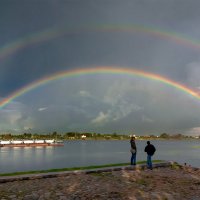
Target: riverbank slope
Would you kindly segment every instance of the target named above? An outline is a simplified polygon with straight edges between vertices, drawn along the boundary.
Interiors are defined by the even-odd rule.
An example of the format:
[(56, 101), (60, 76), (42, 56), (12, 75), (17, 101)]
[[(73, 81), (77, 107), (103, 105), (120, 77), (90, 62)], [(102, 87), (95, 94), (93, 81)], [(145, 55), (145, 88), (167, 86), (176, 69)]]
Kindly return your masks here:
[(174, 165), (163, 167), (158, 167), (151, 170), (139, 167), (119, 170), (105, 170), (100, 171), (96, 170), (91, 173), (69, 173), (62, 176), (60, 173), (59, 177), (34, 179), (8, 182), (0, 184), (0, 199), (9, 199), (13, 200), (20, 199), (30, 200), (37, 199), (41, 200), (50, 199), (56, 199), (60, 200), (71, 199), (89, 199), (93, 200), (98, 199), (133, 199), (131, 200), (138, 199), (140, 200), (145, 199), (169, 199), (167, 200), (176, 199), (194, 199), (200, 199), (200, 169), (194, 168), (187, 166), (180, 166), (172, 164)]

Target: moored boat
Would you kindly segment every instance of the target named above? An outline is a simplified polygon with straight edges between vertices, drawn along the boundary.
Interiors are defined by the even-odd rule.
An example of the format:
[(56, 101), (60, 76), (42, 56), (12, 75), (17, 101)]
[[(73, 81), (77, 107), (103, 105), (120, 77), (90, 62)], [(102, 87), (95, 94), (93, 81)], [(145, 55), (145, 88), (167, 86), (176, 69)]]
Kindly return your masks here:
[(30, 147), (45, 146), (43, 147), (48, 146), (63, 146), (64, 144), (60, 142), (59, 143), (54, 140), (10, 140), (8, 141), (4, 140), (0, 140), (0, 147)]

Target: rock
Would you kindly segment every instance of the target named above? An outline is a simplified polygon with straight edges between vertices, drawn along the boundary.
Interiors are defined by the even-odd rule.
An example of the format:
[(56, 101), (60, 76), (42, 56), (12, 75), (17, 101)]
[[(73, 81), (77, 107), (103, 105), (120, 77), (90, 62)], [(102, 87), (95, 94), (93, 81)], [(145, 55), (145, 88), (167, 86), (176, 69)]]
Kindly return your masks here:
[(30, 195), (26, 195), (23, 200), (38, 200), (39, 199), (39, 195), (32, 194)]
[(155, 199), (158, 198), (156, 199), (160, 199), (160, 198), (162, 195), (160, 193), (156, 192), (152, 192), (151, 195), (152, 198), (153, 196), (152, 200), (153, 198)]
[(33, 194), (32, 192), (32, 197), (36, 200), (40, 199), (39, 198), (39, 193), (38, 195), (35, 191)]
[(56, 196), (63, 196), (63, 193), (59, 192), (56, 192)]
[(48, 192), (44, 194), (44, 198), (49, 199), (51, 195), (51, 194), (52, 193)]
[(59, 196), (59, 200), (67, 200), (67, 197), (65, 196)]
[(42, 196), (44, 195), (40, 196), (38, 200), (44, 200), (44, 196)]
[(12, 198), (16, 198), (16, 195), (10, 195), (9, 198), (14, 199)]

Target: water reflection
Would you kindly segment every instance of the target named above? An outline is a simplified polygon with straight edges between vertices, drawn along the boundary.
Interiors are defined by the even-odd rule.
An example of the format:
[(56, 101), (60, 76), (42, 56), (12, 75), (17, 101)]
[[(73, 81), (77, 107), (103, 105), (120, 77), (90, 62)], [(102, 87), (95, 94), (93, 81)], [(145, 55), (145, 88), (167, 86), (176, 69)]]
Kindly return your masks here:
[[(129, 141), (96, 141), (79, 140), (75, 141), (66, 141), (64, 146), (60, 147), (46, 146), (48, 147), (18, 147), (12, 148), (6, 147), (0, 148), (0, 173), (7, 172), (22, 171), (37, 170), (55, 168), (76, 167), (80, 166), (97, 165), (115, 163), (129, 162), (130, 158), (129, 145)], [(200, 167), (200, 148), (192, 148), (195, 146), (199, 146), (199, 141), (193, 141), (151, 141), (155, 146), (157, 150), (154, 159), (165, 160), (174, 160), (183, 163), (187, 162), (193, 166)], [(138, 150), (137, 157), (138, 160), (146, 160), (146, 153), (144, 152), (144, 148), (146, 145), (146, 141), (136, 141), (137, 146)]]

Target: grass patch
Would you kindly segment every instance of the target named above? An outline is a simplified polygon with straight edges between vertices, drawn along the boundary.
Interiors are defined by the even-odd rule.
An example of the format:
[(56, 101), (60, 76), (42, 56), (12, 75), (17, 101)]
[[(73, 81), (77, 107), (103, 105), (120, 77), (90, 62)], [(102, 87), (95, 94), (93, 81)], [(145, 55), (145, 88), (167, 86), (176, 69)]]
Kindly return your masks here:
[(179, 163), (174, 162), (171, 166), (172, 169), (177, 169), (175, 170), (181, 169), (181, 165), (177, 164)]
[(196, 145), (197, 146), (192, 146), (192, 148), (199, 149), (200, 149), (200, 146)]
[[(14, 176), (18, 175), (35, 174), (43, 173), (54, 172), (62, 172), (67, 171), (84, 170), (95, 169), (100, 168), (109, 167), (126, 166), (131, 164), (129, 163), (117, 163), (113, 164), (99, 165), (92, 166), (76, 167), (68, 168), (52, 169), (45, 170), (29, 171), (21, 172), (5, 173), (1, 173), (0, 176)], [(141, 161), (137, 162), (137, 164), (143, 164), (147, 162), (145, 161)], [(153, 160), (153, 163), (162, 162), (162, 160)]]

